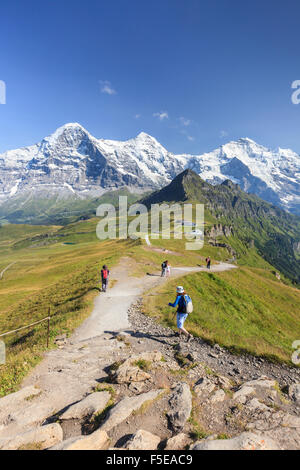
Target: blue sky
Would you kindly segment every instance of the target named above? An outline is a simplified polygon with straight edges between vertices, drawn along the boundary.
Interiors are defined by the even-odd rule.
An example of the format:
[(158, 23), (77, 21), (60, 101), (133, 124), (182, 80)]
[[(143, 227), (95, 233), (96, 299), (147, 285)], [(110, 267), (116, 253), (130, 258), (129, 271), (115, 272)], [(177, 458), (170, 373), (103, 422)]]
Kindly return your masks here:
[(165, 147), (174, 152), (202, 153), (234, 139), (247, 136), (269, 147), (289, 147), (300, 153), (300, 106), (291, 103), (291, 85), (294, 80), (300, 80), (299, 46), (300, 42), (300, 2), (296, 0), (266, 0), (243, 2), (236, 0), (96, 0), (0, 0), (0, 79), (6, 82), (6, 105), (0, 104), (0, 152), (12, 148), (33, 144), (67, 122), (79, 122), (98, 138), (128, 139), (144, 131), (156, 137)]

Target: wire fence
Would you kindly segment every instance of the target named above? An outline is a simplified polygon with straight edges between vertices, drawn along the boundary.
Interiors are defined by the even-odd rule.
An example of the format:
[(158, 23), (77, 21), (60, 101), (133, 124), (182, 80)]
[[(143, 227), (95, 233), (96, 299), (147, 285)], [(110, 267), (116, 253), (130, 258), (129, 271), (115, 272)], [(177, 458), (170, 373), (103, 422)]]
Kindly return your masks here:
[(6, 337), (6, 336), (17, 333), (24, 330), (29, 329), (39, 324), (47, 321), (47, 348), (49, 347), (50, 329), (50, 319), (51, 321), (50, 312), (50, 308), (49, 311), (49, 315), (46, 317), (40, 320), (25, 326), (21, 327), (17, 329), (6, 332), (7, 333), (0, 334), (0, 338)]

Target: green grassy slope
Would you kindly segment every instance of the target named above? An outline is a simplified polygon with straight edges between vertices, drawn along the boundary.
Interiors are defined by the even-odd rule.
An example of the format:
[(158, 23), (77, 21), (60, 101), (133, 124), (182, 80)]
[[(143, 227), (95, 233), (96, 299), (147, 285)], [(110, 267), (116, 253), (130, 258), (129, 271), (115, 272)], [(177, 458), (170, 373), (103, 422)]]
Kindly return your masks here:
[[(31, 227), (7, 226), (0, 228), (0, 252), (2, 269), (11, 263), (15, 263), (5, 273), (0, 283), (0, 334), (21, 327), (48, 316), (49, 306), (51, 310), (51, 347), (56, 336), (64, 332), (71, 333), (90, 313), (93, 299), (99, 292), (99, 272), (103, 263), (113, 266), (134, 242), (130, 241), (99, 241), (95, 235), (96, 219), (61, 228), (51, 226), (48, 244), (39, 247), (40, 240), (35, 238), (45, 233), (45, 227)], [(41, 324), (32, 331), (28, 330), (5, 337), (7, 349), (7, 365), (0, 365), (0, 395), (14, 391), (24, 376), (41, 358), (46, 346), (46, 324)], [(56, 238), (57, 233), (63, 233), (66, 237)], [(67, 239), (73, 245), (65, 244)]]
[(284, 285), (279, 281), (273, 278), (270, 272), (264, 269), (242, 267), (237, 270), (220, 273), (199, 273), (186, 276), (180, 279), (170, 281), (160, 289), (160, 296), (145, 296), (144, 310), (147, 315), (158, 317), (163, 324), (175, 328), (174, 310), (167, 306), (169, 301), (173, 302), (176, 296), (176, 285), (182, 285), (192, 298), (194, 306), (194, 311), (188, 318), (186, 326), (193, 334), (201, 337), (213, 343), (217, 343), (236, 352), (245, 352), (279, 361), (289, 362), (293, 351), (292, 346), (293, 341), (300, 337), (299, 309), (300, 303), (300, 293), (298, 289)]
[(118, 205), (118, 199), (120, 195), (128, 197), (129, 204), (140, 198), (140, 195), (134, 194), (125, 189), (120, 190), (110, 191), (99, 197), (82, 198), (74, 195), (67, 198), (63, 198), (58, 195), (46, 197), (28, 195), (16, 197), (5, 202), (0, 205), (0, 223), (7, 222), (17, 224), (48, 224), (65, 225), (83, 219), (87, 219), (95, 216), (97, 207), (101, 204), (109, 202), (114, 205)]

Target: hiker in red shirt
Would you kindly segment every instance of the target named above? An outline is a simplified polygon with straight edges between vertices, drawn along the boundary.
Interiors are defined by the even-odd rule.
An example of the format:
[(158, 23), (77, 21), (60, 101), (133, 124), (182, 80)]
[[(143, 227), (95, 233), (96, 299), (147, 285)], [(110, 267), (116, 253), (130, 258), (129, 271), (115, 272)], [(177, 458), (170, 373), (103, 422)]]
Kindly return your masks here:
[(108, 285), (109, 274), (110, 272), (107, 266), (105, 265), (104, 264), (101, 271), (102, 287), (102, 291), (105, 292), (106, 292)]

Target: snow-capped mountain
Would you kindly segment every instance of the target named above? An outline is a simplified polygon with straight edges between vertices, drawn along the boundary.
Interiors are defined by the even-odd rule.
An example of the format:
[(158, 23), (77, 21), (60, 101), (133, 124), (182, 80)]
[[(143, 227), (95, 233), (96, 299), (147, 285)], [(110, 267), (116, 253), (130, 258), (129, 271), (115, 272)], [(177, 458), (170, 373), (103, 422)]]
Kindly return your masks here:
[(101, 195), (105, 191), (126, 186), (136, 192), (160, 188), (169, 182), (179, 173), (186, 168), (191, 168), (207, 181), (214, 184), (229, 179), (239, 184), (245, 191), (254, 193), (266, 200), (293, 212), (300, 213), (300, 157), (291, 150), (286, 149), (270, 150), (247, 138), (226, 144), (211, 152), (201, 155), (175, 155), (167, 151), (156, 139), (145, 133), (140, 133), (136, 138), (123, 142), (95, 138), (79, 124), (71, 123), (63, 126), (37, 144), (29, 147), (8, 151), (0, 156), (0, 203), (19, 196), (36, 194), (49, 195), (58, 194), (62, 197), (78, 196), (85, 197)]

